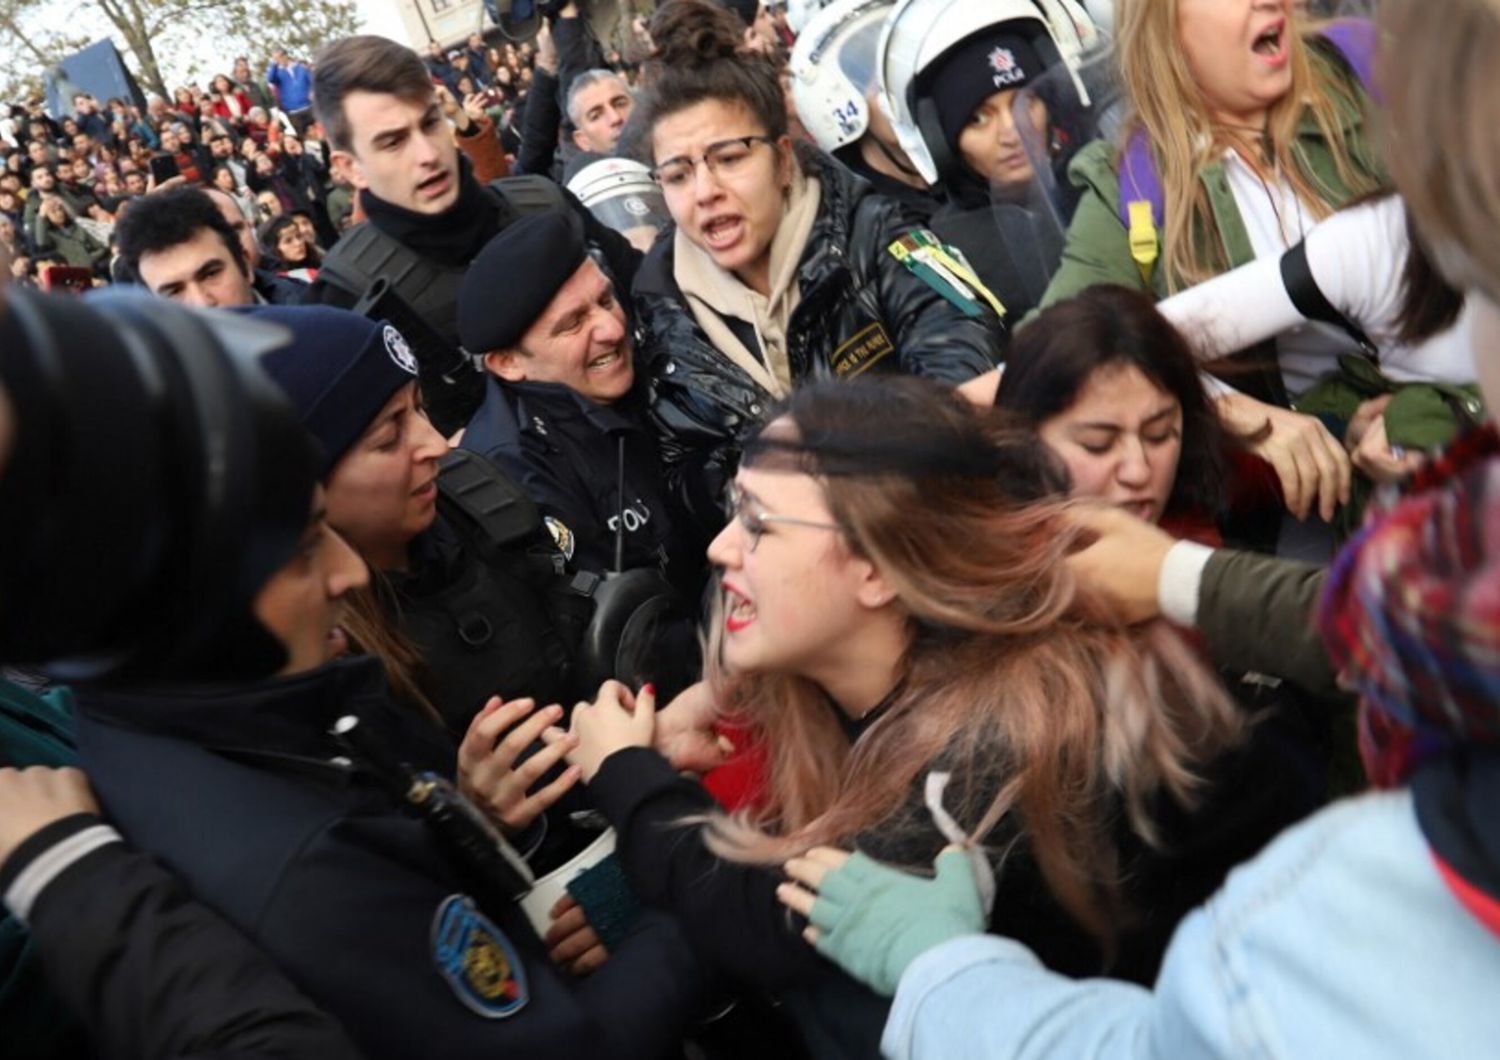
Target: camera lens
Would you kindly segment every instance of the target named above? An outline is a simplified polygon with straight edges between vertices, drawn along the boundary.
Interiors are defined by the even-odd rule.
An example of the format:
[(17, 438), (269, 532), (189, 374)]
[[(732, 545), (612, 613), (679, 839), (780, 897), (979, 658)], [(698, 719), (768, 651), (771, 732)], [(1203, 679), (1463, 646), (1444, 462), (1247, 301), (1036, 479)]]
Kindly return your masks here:
[(41, 667), (62, 680), (84, 683), (141, 674), (177, 680), (240, 680), (275, 672), (284, 657), (281, 647), (254, 619), (250, 609), (259, 587), (292, 553), (306, 523), (316, 476), (316, 449), (282, 396), (254, 364), (259, 354), (287, 340), (283, 330), (231, 316), (193, 311), (139, 293), (111, 291), (79, 301), (16, 291), (0, 316), (0, 379), (18, 419), (12, 451), (0, 482), (0, 661)]

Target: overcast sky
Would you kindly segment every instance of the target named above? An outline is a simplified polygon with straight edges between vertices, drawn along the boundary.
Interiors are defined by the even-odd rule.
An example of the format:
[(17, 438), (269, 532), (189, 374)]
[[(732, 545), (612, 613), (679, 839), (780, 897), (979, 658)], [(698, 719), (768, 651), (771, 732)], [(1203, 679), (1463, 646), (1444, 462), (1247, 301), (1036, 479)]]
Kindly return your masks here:
[(402, 2), (412, 2), (412, 0), (355, 0), (362, 20), (362, 28), (367, 32), (383, 35), (404, 43), (410, 44), (396, 5)]

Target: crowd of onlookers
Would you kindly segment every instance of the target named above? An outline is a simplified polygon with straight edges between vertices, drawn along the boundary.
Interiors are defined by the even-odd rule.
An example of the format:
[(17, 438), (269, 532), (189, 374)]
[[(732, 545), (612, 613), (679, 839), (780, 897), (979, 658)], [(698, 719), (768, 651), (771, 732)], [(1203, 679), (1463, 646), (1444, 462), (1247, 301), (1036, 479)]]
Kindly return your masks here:
[[(115, 279), (114, 224), (137, 196), (182, 184), (217, 188), (231, 196), (255, 231), (265, 268), (304, 279), (314, 277), (323, 253), (352, 221), (355, 191), (330, 162), (330, 149), (311, 109), (312, 72), (308, 62), (278, 49), (263, 69), (240, 55), (227, 73), (175, 88), (172, 100), (149, 94), (144, 108), (119, 97), (101, 101), (85, 91), (73, 95), (70, 113), (55, 117), (41, 98), (11, 105), (0, 123), (0, 244), (7, 253), (12, 281), (24, 285), (88, 285)], [(518, 116), (531, 82), (536, 46), (502, 41), (492, 46), (477, 32), (462, 45), (448, 50), (433, 42), (426, 61), (435, 82), (447, 90), (447, 104), (487, 118), (509, 154), (519, 150)]]

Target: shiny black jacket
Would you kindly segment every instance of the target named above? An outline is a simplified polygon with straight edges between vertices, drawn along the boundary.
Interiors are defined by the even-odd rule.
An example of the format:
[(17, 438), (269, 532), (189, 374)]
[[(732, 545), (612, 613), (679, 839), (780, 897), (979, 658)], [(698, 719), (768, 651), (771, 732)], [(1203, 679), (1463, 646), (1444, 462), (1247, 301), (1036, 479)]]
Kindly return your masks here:
[[(910, 228), (898, 203), (873, 193), (869, 184), (826, 155), (811, 149), (798, 149), (799, 162), (822, 185), (820, 208), (799, 265), (800, 302), (788, 327), (788, 356), (796, 382), (857, 375), (868, 369), (914, 374), (959, 383), (991, 369), (1003, 345), (1002, 325), (987, 308), (969, 318), (895, 258), (887, 248)], [(722, 491), (738, 466), (740, 434), (759, 421), (773, 397), (715, 348), (698, 325), (673, 277), (673, 238), (664, 234), (642, 264), (632, 290), (642, 332), (640, 361), (650, 386), (650, 413), (661, 437), (664, 467), (670, 490), (702, 529), (712, 534), (722, 525)], [(753, 327), (727, 322), (754, 348)]]

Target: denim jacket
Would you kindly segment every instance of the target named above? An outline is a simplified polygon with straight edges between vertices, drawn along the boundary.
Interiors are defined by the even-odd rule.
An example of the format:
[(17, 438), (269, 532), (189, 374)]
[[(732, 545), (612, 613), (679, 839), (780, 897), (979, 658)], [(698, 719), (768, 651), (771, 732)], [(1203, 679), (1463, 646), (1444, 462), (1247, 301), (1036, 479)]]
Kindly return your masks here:
[(1179, 925), (1154, 990), (1102, 979), (1072, 980), (1050, 973), (1022, 945), (995, 936), (970, 936), (937, 947), (914, 962), (902, 979), (881, 1046), (889, 1058), (1041, 1058), (1148, 1060), (1299, 1058), (1381, 1060), (1492, 1055), (1500, 1038), (1500, 941), (1463, 909), (1441, 879), (1415, 817), (1409, 789), (1341, 801), (1283, 835), (1262, 854), (1233, 873), (1217, 895)]

